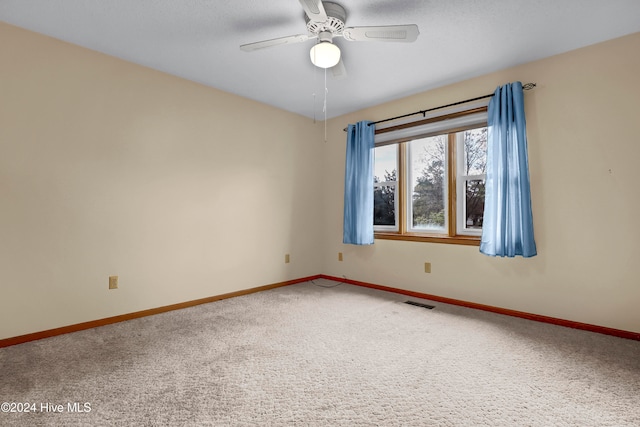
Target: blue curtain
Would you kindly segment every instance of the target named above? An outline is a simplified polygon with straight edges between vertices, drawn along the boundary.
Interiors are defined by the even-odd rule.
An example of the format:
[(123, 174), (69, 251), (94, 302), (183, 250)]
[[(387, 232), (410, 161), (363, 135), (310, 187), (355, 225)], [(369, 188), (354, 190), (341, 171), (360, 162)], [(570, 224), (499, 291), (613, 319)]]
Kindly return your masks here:
[(516, 82), (497, 88), (489, 103), (488, 112), (488, 135), (485, 207), (480, 252), (490, 256), (512, 257), (516, 256), (531, 257), (537, 255), (533, 226), (530, 191), (526, 133), (522, 83)]
[(344, 208), (343, 243), (347, 244), (366, 245), (374, 243), (373, 224), (373, 178), (375, 125), (367, 121), (361, 121), (354, 125), (350, 124), (347, 130), (347, 139), (345, 177)]

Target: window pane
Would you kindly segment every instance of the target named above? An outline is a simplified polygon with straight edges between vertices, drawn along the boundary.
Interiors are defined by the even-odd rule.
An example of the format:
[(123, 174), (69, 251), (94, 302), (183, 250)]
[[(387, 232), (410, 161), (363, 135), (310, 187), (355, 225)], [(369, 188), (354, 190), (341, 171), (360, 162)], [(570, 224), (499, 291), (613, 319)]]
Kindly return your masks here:
[(482, 229), (484, 208), (487, 138), (487, 128), (483, 127), (458, 133), (457, 138), (457, 150), (459, 154), (457, 161), (457, 208), (458, 212), (457, 219), (457, 233), (465, 235), (480, 235)]
[(465, 211), (466, 229), (475, 229), (480, 230), (482, 228), (485, 194), (485, 180), (467, 180), (466, 184)]
[(396, 188), (398, 161), (398, 145), (388, 145), (390, 146), (375, 147), (374, 153), (374, 226), (391, 226), (394, 230), (397, 229), (396, 202)]
[(462, 175), (481, 175), (486, 173), (486, 160), (487, 138), (487, 127), (469, 130), (464, 132), (464, 159), (463, 170), (458, 173)]
[(387, 145), (389, 146), (376, 147), (374, 150), (374, 183), (383, 182), (396, 181), (397, 161), (397, 157), (398, 149), (397, 145)]
[(382, 185), (374, 188), (374, 226), (396, 226), (395, 203), (395, 186)]
[(441, 135), (412, 141), (408, 144), (409, 166), (409, 183), (412, 196), (410, 201), (411, 205), (409, 210), (410, 214), (411, 228), (420, 230), (441, 231), (446, 230), (446, 191), (447, 175), (446, 164), (447, 136)]

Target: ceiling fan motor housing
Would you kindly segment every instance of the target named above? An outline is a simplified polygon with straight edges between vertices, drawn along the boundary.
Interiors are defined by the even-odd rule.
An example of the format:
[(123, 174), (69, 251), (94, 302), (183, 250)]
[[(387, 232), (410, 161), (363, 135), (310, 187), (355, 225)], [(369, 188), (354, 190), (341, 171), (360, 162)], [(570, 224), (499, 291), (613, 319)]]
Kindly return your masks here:
[(321, 32), (329, 32), (333, 35), (337, 35), (341, 34), (345, 27), (346, 15), (346, 11), (341, 5), (330, 2), (323, 2), (326, 14), (328, 18), (327, 21), (321, 23), (311, 21), (305, 13), (306, 26), (309, 32), (318, 36)]

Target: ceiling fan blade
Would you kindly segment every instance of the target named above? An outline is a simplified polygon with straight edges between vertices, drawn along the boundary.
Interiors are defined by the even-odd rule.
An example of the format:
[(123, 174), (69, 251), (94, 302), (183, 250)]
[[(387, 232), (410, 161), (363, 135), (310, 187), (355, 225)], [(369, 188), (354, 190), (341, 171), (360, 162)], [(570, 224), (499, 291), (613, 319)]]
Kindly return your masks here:
[(334, 79), (345, 79), (347, 76), (346, 68), (345, 67), (342, 58), (341, 58), (337, 64), (333, 67), (331, 68), (332, 74)]
[(299, 0), (306, 14), (312, 22), (322, 23), (328, 20), (326, 12), (321, 0)]
[(302, 34), (298, 35), (289, 36), (268, 40), (246, 44), (240, 46), (240, 49), (246, 52), (250, 52), (279, 45), (289, 44), (303, 42), (308, 40), (312, 37), (307, 34)]
[(414, 24), (410, 24), (408, 25), (384, 26), (356, 27), (345, 28), (342, 33), (344, 39), (351, 41), (374, 41), (397, 42), (412, 42), (416, 40), (419, 34), (418, 26)]

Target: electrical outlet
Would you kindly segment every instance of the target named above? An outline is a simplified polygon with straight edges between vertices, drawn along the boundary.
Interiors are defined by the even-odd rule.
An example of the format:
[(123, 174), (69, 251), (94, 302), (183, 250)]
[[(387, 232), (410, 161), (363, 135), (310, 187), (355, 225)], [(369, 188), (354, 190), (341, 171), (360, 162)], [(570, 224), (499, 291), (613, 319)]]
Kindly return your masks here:
[(118, 289), (118, 276), (109, 276), (109, 289)]
[(340, 252), (338, 254), (338, 261), (343, 261), (343, 254), (344, 253)]
[(285, 254), (285, 263), (290, 263), (290, 254)]
[(429, 262), (425, 262), (424, 266), (425, 272), (426, 273), (431, 273), (431, 263)]

